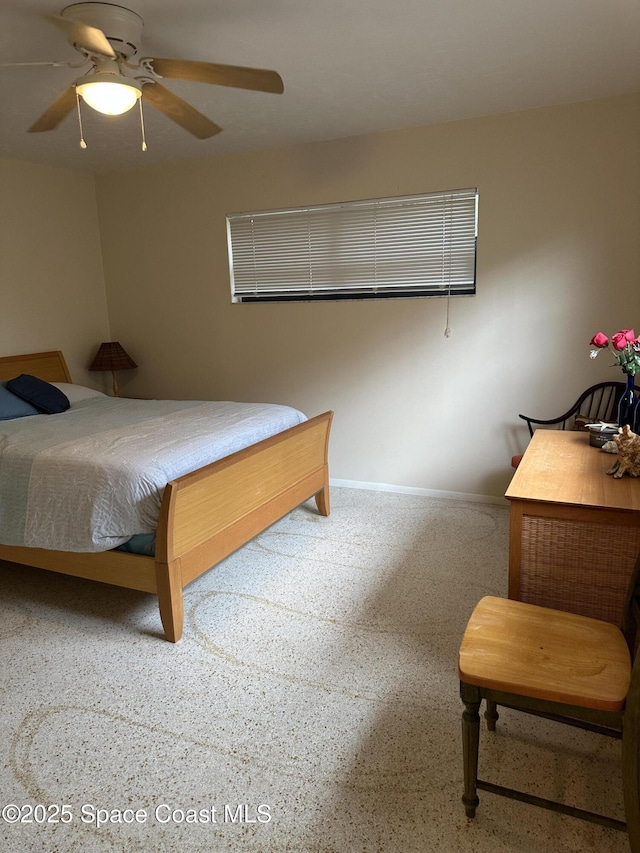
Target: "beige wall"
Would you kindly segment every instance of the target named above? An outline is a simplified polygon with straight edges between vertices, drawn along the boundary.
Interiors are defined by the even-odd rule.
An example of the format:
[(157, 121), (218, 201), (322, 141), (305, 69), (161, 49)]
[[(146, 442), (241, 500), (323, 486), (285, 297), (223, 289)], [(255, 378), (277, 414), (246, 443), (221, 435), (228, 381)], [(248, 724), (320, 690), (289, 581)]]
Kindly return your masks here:
[[(211, 159), (97, 178), (97, 192), (111, 328), (141, 365), (127, 387), (130, 394), (272, 400), (295, 405), (311, 415), (332, 407), (336, 412), (330, 468), (332, 477), (478, 495), (502, 495), (511, 475), (509, 457), (527, 442), (516, 413), (554, 416), (586, 386), (614, 374), (605, 356), (593, 364), (587, 354), (591, 334), (640, 324), (640, 96), (629, 96), (322, 143)], [(443, 190), (477, 185), (480, 195), (477, 297), (454, 300), (451, 315), (452, 337), (444, 339), (446, 302), (440, 299), (269, 305), (230, 304), (225, 225), (226, 212)]]
[[(620, 373), (607, 367), (607, 356), (594, 363), (588, 359), (588, 340), (593, 331), (640, 325), (640, 96), (630, 96), (292, 148), (250, 153), (96, 178), (98, 228), (93, 177), (14, 161), (0, 161), (0, 275), (3, 309), (0, 313), (0, 354), (63, 347), (76, 379), (96, 380), (83, 370), (100, 339), (119, 338), (140, 364), (140, 370), (120, 376), (125, 392), (148, 395), (273, 400), (298, 406), (310, 415), (332, 407), (336, 413), (331, 459), (333, 478), (481, 495), (501, 495), (510, 477), (509, 457), (526, 443), (516, 413), (553, 415), (590, 383)], [(480, 192), (478, 296), (452, 303), (452, 337), (444, 339), (445, 302), (435, 300), (273, 305), (230, 305), (224, 216), (226, 212), (448, 189), (476, 185)], [(109, 313), (105, 309), (101, 243)]]
[(74, 380), (94, 385), (96, 377), (85, 370), (100, 341), (110, 339), (93, 176), (14, 160), (0, 159), (0, 356), (62, 348)]

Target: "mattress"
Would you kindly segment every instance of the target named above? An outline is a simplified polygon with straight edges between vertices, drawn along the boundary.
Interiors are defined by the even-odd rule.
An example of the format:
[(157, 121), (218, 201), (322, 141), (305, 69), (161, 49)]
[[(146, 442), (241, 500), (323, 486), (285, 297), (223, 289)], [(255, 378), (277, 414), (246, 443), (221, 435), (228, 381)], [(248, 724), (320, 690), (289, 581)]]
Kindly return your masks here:
[(304, 421), (306, 415), (293, 408), (276, 404), (221, 402), (136, 400), (100, 396), (75, 402), (66, 413), (51, 415), (41, 415), (0, 422), (0, 544), (92, 553), (116, 548), (137, 535), (155, 533), (164, 489), (167, 482)]

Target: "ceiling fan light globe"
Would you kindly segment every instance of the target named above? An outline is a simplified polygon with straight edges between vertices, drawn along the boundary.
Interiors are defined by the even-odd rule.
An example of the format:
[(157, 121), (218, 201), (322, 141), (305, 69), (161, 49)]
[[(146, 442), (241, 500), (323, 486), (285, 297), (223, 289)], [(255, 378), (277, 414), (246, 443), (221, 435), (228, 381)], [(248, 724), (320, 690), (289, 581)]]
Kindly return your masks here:
[(107, 115), (120, 115), (133, 108), (141, 96), (141, 86), (134, 81), (123, 82), (112, 80), (94, 80), (76, 83), (76, 88), (79, 94), (88, 105), (97, 111)]

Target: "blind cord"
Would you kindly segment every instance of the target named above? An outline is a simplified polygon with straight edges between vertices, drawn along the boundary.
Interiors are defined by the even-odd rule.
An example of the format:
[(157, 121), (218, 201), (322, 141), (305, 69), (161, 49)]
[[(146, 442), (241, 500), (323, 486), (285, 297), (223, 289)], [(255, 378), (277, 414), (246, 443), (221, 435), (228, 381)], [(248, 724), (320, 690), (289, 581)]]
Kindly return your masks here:
[[(447, 289), (446, 312), (446, 324), (444, 332), (444, 337), (448, 339), (451, 335), (450, 320), (451, 284), (451, 240), (448, 240), (448, 247), (449, 252), (448, 263)], [(443, 265), (444, 261), (445, 249), (447, 246), (447, 241), (443, 239)], [(450, 211), (450, 201), (447, 201), (446, 208)]]

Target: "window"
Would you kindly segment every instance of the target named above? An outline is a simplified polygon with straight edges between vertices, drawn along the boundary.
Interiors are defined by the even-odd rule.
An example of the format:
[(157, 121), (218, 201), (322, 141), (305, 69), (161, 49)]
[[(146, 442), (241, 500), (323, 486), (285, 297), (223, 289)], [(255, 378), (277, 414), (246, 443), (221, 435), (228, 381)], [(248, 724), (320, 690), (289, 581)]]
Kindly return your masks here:
[(232, 298), (233, 302), (330, 300), (376, 298), (475, 295), (475, 283), (478, 194), (476, 188), (448, 192), (351, 202), (293, 209), (227, 215), (227, 226)]

